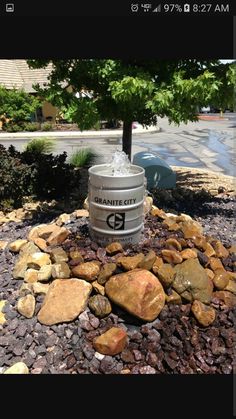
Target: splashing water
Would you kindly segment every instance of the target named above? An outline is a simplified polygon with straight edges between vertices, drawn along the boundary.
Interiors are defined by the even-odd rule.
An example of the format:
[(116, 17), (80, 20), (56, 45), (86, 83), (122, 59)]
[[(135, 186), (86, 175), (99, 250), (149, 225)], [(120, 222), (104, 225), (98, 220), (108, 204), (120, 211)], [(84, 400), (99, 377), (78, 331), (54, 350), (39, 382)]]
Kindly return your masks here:
[(109, 164), (112, 174), (112, 176), (125, 176), (129, 174), (130, 174), (130, 166), (131, 164), (128, 157), (124, 151), (116, 151), (113, 156), (112, 159), (111, 163)]

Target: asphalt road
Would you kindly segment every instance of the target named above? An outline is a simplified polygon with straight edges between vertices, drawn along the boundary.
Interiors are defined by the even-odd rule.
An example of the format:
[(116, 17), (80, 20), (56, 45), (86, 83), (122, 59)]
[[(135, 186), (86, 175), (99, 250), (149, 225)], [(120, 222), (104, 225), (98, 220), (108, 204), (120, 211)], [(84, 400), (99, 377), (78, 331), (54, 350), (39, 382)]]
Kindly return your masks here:
[[(141, 134), (135, 134), (135, 128), (133, 131), (132, 154), (143, 151), (150, 151), (155, 153), (160, 157), (164, 159), (167, 164), (172, 165), (206, 169), (212, 171), (232, 176), (236, 176), (236, 155), (235, 151), (236, 129), (236, 113), (230, 113), (223, 116), (228, 120), (200, 120), (196, 123), (180, 124), (180, 126), (170, 125), (165, 117), (158, 120), (159, 132), (144, 132)], [(83, 147), (92, 147), (99, 156), (97, 163), (104, 163), (110, 161), (114, 152), (122, 149), (121, 134), (108, 137), (102, 135), (96, 138), (90, 137), (83, 138), (80, 136), (77, 138), (55, 138), (55, 154), (66, 151), (69, 158), (72, 153)], [(30, 140), (25, 138), (9, 139), (8, 140), (2, 139), (0, 133), (0, 143), (6, 146), (13, 144), (18, 150), (22, 151), (25, 145)], [(41, 135), (47, 136), (47, 132)]]

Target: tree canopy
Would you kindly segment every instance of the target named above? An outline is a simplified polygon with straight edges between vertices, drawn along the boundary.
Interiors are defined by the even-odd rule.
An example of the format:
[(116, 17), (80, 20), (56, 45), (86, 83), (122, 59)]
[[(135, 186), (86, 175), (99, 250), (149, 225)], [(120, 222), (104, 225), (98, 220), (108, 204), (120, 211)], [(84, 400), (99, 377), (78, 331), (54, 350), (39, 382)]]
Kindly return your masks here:
[(40, 104), (40, 101), (35, 97), (27, 93), (22, 90), (18, 90), (14, 89), (9, 90), (2, 86), (0, 86), (0, 116), (3, 118), (9, 119), (15, 123), (26, 121), (30, 121), (32, 115)]
[[(213, 103), (218, 103), (232, 96), (235, 79), (235, 67), (228, 65), (222, 65), (219, 61), (179, 60), (168, 61), (164, 60), (124, 60), (102, 59), (71, 59), (69, 60), (52, 60), (53, 68), (48, 84), (43, 92), (39, 87), (40, 95), (44, 94), (48, 100), (59, 107), (65, 106), (71, 110), (72, 119), (77, 122), (81, 130), (91, 128), (98, 120), (111, 119), (117, 119), (123, 121), (123, 149), (131, 159), (132, 127), (132, 122), (137, 121), (145, 126), (157, 123), (157, 116), (168, 117), (169, 121), (176, 123), (191, 121), (196, 121), (199, 107)], [(28, 60), (29, 65), (35, 68), (46, 67), (50, 60)], [(224, 95), (225, 88), (228, 93)]]

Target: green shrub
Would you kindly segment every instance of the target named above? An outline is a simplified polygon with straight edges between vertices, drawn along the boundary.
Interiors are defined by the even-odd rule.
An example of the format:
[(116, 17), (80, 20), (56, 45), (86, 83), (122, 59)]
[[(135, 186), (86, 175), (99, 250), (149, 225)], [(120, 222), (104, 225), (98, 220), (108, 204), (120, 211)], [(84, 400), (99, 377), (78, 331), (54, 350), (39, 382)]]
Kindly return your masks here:
[(52, 124), (48, 122), (44, 122), (46, 123), (42, 123), (41, 126), (41, 131), (52, 131), (53, 129), (53, 124)]
[(19, 153), (15, 151), (13, 145), (10, 152), (5, 149), (1, 144), (0, 146), (0, 209), (3, 210), (7, 209), (11, 209), (11, 205), (15, 207), (21, 206), (22, 202), (23, 196), (32, 194), (33, 190), (32, 180), (34, 175), (34, 168), (31, 166), (23, 163), (19, 157)]
[(54, 150), (55, 144), (51, 139), (44, 137), (39, 137), (41, 138), (37, 138), (33, 139), (26, 145), (25, 150), (29, 152), (37, 153), (38, 154), (42, 153), (44, 154), (52, 152)]
[(96, 159), (98, 156), (97, 155), (92, 149), (88, 148), (85, 148), (81, 149), (72, 154), (71, 159), (70, 157), (69, 163), (73, 166), (78, 168), (81, 167), (90, 166), (94, 164)]
[(24, 131), (31, 132), (40, 131), (40, 124), (36, 122), (27, 122), (29, 123), (25, 123), (23, 126)]
[(27, 196), (32, 196), (36, 199), (65, 199), (77, 190), (80, 178), (80, 171), (75, 171), (73, 166), (66, 163), (67, 155), (65, 152), (59, 155), (54, 156), (51, 154), (38, 153), (27, 149), (23, 152), (18, 151), (12, 146), (7, 150), (0, 144), (0, 210), (5, 211), (22, 206)]
[(3, 123), (2, 127), (3, 131), (10, 132), (20, 132), (24, 130), (24, 124), (22, 123), (15, 123), (12, 121), (7, 122)]

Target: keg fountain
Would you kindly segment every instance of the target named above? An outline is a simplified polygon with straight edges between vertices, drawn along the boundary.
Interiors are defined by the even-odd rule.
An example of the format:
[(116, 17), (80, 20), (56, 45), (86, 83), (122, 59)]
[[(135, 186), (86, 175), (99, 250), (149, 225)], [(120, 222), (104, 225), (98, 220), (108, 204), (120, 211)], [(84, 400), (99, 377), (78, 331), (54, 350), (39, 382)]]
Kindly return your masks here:
[(143, 208), (146, 188), (145, 185), (145, 172), (143, 168), (139, 166), (131, 164), (127, 156), (124, 152), (116, 151), (110, 164), (103, 164), (92, 166), (89, 170), (89, 193), (88, 197), (89, 205), (90, 222), (89, 226), (91, 238), (98, 243), (103, 246), (115, 241), (119, 241), (122, 245), (127, 244), (135, 244), (139, 242), (143, 228), (144, 218)]

